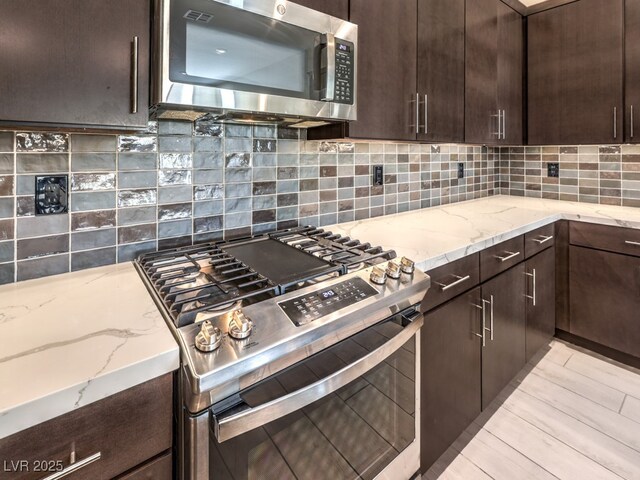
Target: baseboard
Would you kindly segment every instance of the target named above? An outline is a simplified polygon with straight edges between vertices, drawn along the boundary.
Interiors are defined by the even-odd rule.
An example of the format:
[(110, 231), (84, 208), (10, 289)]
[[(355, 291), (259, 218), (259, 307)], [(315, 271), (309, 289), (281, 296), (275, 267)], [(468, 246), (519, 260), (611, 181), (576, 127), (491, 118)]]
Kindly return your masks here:
[(578, 346), (601, 355), (610, 359), (631, 367), (638, 369), (640, 369), (640, 358), (624, 353), (597, 343), (572, 334), (562, 330), (556, 329), (556, 337), (567, 342)]

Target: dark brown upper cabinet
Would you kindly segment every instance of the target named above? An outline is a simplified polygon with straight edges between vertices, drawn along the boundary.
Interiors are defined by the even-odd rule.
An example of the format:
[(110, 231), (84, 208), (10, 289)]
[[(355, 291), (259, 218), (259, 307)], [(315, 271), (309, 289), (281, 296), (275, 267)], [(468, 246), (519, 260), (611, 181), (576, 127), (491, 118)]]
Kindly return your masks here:
[(529, 16), (528, 25), (528, 143), (534, 145), (543, 144), (594, 144), (623, 142), (624, 136), (624, 115), (623, 92), (624, 66), (624, 0), (581, 0), (566, 5)]
[(384, 0), (350, 0), (350, 21), (358, 25), (358, 78), (357, 82), (358, 108), (358, 120), (348, 124), (347, 136), (354, 138), (402, 140), (415, 140), (417, 132), (416, 119), (416, 63), (417, 29), (416, 20), (417, 0), (395, 0), (391, 2)]
[(349, 17), (349, 0), (297, 0), (293, 2), (321, 12), (347, 21)]
[(418, 0), (417, 88), (421, 105), (418, 140), (429, 142), (464, 142), (464, 94), (465, 30), (464, 20), (465, 16), (465, 0)]
[(464, 0), (395, 0), (391, 2), (380, 0), (350, 0), (350, 21), (358, 25), (358, 120), (347, 124), (332, 125), (309, 130), (308, 139), (342, 138), (437, 142), (463, 142), (464, 136)]
[(625, 5), (625, 116), (625, 141), (634, 143), (640, 141), (640, 24), (640, 0), (626, 0)]
[(3, 94), (0, 104), (0, 123), (7, 125), (21, 125), (64, 126), (78, 128), (99, 128), (134, 129), (146, 127), (149, 113), (149, 66), (150, 0), (64, 0), (23, 0), (0, 3), (0, 90)]
[(467, 0), (466, 9), (465, 116), (465, 141), (469, 143), (500, 144), (522, 144), (522, 129), (523, 53), (523, 17), (499, 0)]

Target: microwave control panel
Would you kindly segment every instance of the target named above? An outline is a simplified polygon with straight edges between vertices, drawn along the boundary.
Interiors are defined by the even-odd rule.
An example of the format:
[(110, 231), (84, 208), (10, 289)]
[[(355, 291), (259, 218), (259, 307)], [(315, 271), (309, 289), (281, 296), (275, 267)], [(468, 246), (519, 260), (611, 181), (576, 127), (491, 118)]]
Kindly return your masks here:
[(338, 39), (336, 39), (336, 55), (335, 62), (336, 68), (335, 91), (334, 102), (340, 103), (353, 105), (354, 101), (354, 83), (355, 61), (354, 47), (353, 43)]

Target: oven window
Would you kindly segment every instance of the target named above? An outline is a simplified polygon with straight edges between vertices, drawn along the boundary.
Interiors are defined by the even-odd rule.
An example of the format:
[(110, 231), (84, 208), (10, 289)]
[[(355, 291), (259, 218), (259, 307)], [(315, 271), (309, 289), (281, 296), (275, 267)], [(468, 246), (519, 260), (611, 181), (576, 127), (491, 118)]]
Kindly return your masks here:
[(319, 63), (320, 34), (234, 7), (207, 0), (177, 0), (172, 2), (171, 31), (170, 80), (174, 82), (215, 87), (225, 89), (312, 99), (319, 99), (319, 79), (314, 77)]
[[(219, 444), (211, 434), (210, 451), (210, 479), (311, 479), (315, 480), (372, 479), (415, 440), (415, 336), (391, 356), (362, 376), (341, 389), (300, 410), (230, 440)], [(387, 322), (367, 330), (279, 374), (241, 396), (248, 405), (260, 404), (283, 396), (327, 376), (382, 345), (402, 328), (398, 322)]]

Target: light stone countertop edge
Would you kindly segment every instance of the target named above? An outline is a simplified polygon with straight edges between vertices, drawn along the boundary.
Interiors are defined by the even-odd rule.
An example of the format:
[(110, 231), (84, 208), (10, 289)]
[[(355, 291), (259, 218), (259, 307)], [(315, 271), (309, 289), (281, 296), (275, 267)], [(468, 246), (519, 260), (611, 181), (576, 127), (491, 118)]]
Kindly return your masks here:
[(158, 309), (131, 262), (113, 265), (5, 285), (0, 287), (0, 439), (87, 405), (178, 369), (180, 359), (178, 346)]

